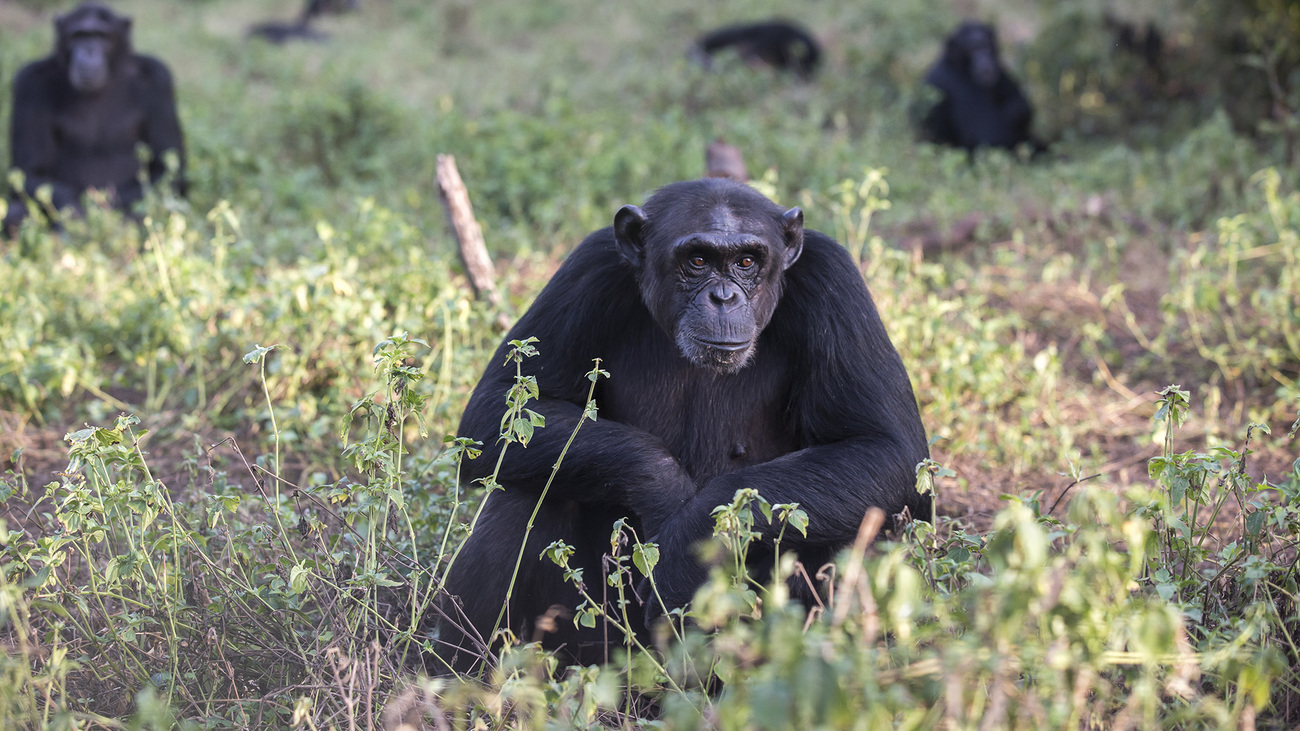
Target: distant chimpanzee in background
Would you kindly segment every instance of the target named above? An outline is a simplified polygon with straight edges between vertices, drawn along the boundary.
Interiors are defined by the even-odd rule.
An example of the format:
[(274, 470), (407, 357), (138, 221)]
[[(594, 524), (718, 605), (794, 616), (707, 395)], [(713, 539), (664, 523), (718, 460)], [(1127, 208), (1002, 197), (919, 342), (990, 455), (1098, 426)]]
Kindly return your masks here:
[(310, 27), (311, 23), (317, 18), (325, 14), (350, 12), (358, 7), (358, 0), (307, 0), (298, 18), (291, 22), (271, 21), (250, 26), (248, 36), (261, 38), (277, 45), (293, 40), (309, 40), (318, 41), (326, 39), (327, 35)]
[[(661, 553), (654, 579), (668, 607), (685, 605), (707, 576), (692, 547), (712, 534), (714, 506), (731, 502), (738, 488), (754, 488), (770, 503), (798, 503), (809, 517), (808, 536), (787, 529), (782, 544), (814, 571), (852, 541), (869, 507), (929, 520), (932, 503), (915, 489), (914, 471), (929, 449), (907, 373), (883, 326), (858, 269), (838, 242), (804, 226), (800, 208), (782, 209), (748, 186), (718, 177), (664, 186), (640, 208), (627, 204), (616, 213), (613, 227), (595, 232), (574, 250), (505, 340), (538, 336), (539, 355), (523, 360), (523, 374), (536, 377), (541, 397), (528, 405), (546, 418), (525, 449), (516, 444), (507, 450), (498, 477), (505, 490), (492, 493), (446, 584), (461, 609), (444, 602), (447, 613), (468, 619), (465, 634), (445, 622), (436, 630), (440, 657), (463, 669), (476, 661), (472, 638), (489, 638), (504, 600), (529, 517), (584, 409), (594, 357), (612, 376), (595, 384), (600, 420), (584, 424), (563, 459), (530, 534), (504, 625), (526, 641), (536, 638), (585, 664), (606, 658), (606, 630), (575, 628), (572, 621), (536, 621), (574, 610), (582, 600), (555, 565), (537, 557), (552, 541), (563, 540), (576, 549), (570, 565), (584, 569), (585, 583), (596, 597), (602, 597), (602, 555), (609, 552), (612, 523), (627, 516), (641, 538), (657, 540)], [(508, 391), (515, 382), (515, 366), (502, 367), (509, 345), (500, 346), (466, 407), (458, 433), (484, 443), (482, 456), (462, 466), (465, 482), (491, 474), (502, 449), (498, 439)], [(761, 543), (751, 551), (752, 571), (768, 573), (778, 527), (758, 516)], [(663, 609), (629, 605), (634, 629)], [(795, 595), (811, 601), (808, 587), (800, 582)]]
[(732, 47), (748, 65), (766, 64), (776, 69), (793, 71), (805, 78), (812, 77), (820, 63), (821, 51), (819, 44), (807, 31), (789, 22), (776, 20), (761, 23), (726, 26), (710, 32), (698, 38), (691, 51), (691, 57), (707, 68), (711, 68), (713, 54)]
[[(98, 3), (86, 3), (55, 20), (56, 44), (51, 56), (24, 66), (15, 77), (11, 125), (12, 166), (24, 172), (26, 195), (35, 196), (38, 186), (51, 186), (53, 207), (81, 209), (81, 195), (89, 188), (104, 190), (113, 206), (126, 211), (143, 196), (136, 146), (144, 142), (152, 156), (147, 169), (149, 182), (157, 182), (166, 172), (164, 152), (174, 151), (180, 164), (173, 182), (178, 193), (184, 195), (184, 149), (170, 72), (160, 60), (131, 52), (131, 20)], [(26, 214), (26, 207), (14, 191), (4, 228), (12, 230)]]
[(318, 16), (328, 14), (338, 14), (347, 13), (356, 10), (360, 4), (360, 0), (307, 0), (303, 13), (313, 16)]
[(1141, 32), (1136, 25), (1107, 12), (1103, 19), (1106, 26), (1114, 33), (1116, 47), (1123, 51), (1133, 54), (1141, 58), (1147, 67), (1157, 73), (1161, 74), (1161, 60), (1164, 50), (1164, 36), (1153, 21), (1147, 21)]
[(979, 147), (997, 147), (1011, 149), (1022, 143), (1029, 143), (1037, 149), (1041, 147), (1030, 135), (1032, 108), (1017, 82), (1008, 75), (1000, 63), (996, 33), (992, 26), (967, 21), (947, 38), (942, 56), (926, 75), (925, 81), (939, 90), (944, 97), (928, 112), (922, 123), (924, 137), (929, 141), (973, 150)]

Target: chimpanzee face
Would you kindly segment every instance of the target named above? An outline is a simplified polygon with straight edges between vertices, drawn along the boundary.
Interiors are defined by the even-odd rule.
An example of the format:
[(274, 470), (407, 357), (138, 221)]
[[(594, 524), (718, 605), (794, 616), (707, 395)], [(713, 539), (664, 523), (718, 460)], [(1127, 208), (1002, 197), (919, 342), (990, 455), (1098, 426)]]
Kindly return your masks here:
[(947, 45), (947, 53), (952, 61), (960, 67), (967, 69), (971, 77), (979, 86), (988, 88), (996, 84), (1002, 73), (998, 55), (996, 34), (992, 26), (976, 23), (963, 23), (949, 39)]
[[(615, 216), (615, 240), (624, 258), (636, 268), (643, 301), (662, 329), (673, 337), (682, 355), (696, 366), (733, 374), (746, 366), (754, 355), (759, 336), (774, 312), (780, 297), (782, 273), (797, 259), (802, 249), (802, 211), (796, 207), (785, 212), (749, 187), (719, 178), (688, 184), (698, 188), (695, 197), (683, 204), (681, 185), (671, 193), (671, 206), (658, 194), (646, 203), (646, 212), (635, 206), (624, 206)], [(675, 212), (673, 217), (659, 214), (661, 207)]]
[(131, 19), (118, 15), (108, 8), (94, 3), (86, 3), (55, 20), (58, 56), (67, 67), (69, 82), (76, 91), (90, 94), (97, 93), (107, 86), (117, 63), (129, 50)]

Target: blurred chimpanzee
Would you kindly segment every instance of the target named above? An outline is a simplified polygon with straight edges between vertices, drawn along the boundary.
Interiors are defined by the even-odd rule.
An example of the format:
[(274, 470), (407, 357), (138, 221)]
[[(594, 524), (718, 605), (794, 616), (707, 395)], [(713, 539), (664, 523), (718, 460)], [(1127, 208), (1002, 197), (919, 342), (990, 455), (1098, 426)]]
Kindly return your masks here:
[[(181, 166), (172, 181), (178, 193), (184, 195), (184, 146), (175, 103), (172, 77), (166, 66), (156, 58), (132, 53), (130, 20), (97, 3), (86, 3), (55, 20), (56, 44), (51, 56), (24, 66), (15, 77), (11, 127), (11, 163), (25, 175), (25, 194), (34, 197), (38, 186), (50, 185), (54, 209), (81, 208), (81, 196), (89, 187), (105, 191), (114, 206), (126, 211), (143, 196), (137, 147), (141, 142), (149, 148), (148, 180), (156, 183), (166, 172), (164, 152), (174, 151)], [(11, 231), (27, 212), (20, 196), (13, 195), (4, 226)]]
[(1142, 30), (1132, 23), (1107, 12), (1103, 18), (1105, 24), (1114, 34), (1116, 48), (1140, 57), (1148, 68), (1159, 74), (1161, 70), (1161, 60), (1164, 50), (1164, 36), (1153, 21), (1148, 20)]
[(821, 52), (819, 44), (807, 31), (787, 21), (774, 20), (766, 22), (726, 26), (710, 32), (698, 38), (691, 51), (691, 57), (706, 68), (711, 68), (713, 54), (728, 48), (734, 48), (741, 58), (749, 65), (765, 64), (779, 70), (791, 70), (805, 78), (812, 77), (820, 62)]
[[(602, 555), (610, 552), (611, 525), (626, 516), (641, 538), (657, 540), (661, 553), (654, 580), (668, 607), (683, 606), (707, 577), (692, 548), (712, 534), (712, 508), (731, 501), (740, 488), (754, 488), (770, 503), (798, 503), (810, 519), (806, 537), (787, 529), (781, 545), (811, 567), (821, 566), (852, 540), (868, 507), (929, 520), (932, 503), (915, 489), (914, 469), (927, 455), (927, 441), (907, 373), (883, 326), (858, 269), (838, 242), (804, 226), (800, 208), (782, 209), (748, 186), (718, 177), (664, 186), (641, 207), (626, 205), (615, 214), (613, 227), (595, 232), (576, 248), (506, 338), (539, 337), (539, 355), (523, 360), (523, 374), (536, 377), (541, 396), (529, 405), (546, 419), (527, 446), (507, 449), (498, 476), (505, 490), (492, 493), (449, 578), (447, 613), (466, 619), (464, 632), (444, 622), (437, 631), (441, 657), (464, 669), (477, 655), (458, 651), (490, 636), (504, 602), (527, 523), (557, 461), (562, 462), (537, 515), (502, 625), (527, 641), (544, 634), (543, 644), (584, 663), (605, 659), (607, 632), (553, 619), (583, 601), (557, 567), (537, 557), (552, 541), (563, 540), (576, 550), (571, 560), (596, 598), (603, 597)], [(502, 367), (509, 343), (500, 346), (466, 407), (458, 433), (484, 443), (483, 455), (462, 467), (466, 482), (491, 474), (499, 458), (501, 421), (516, 367)], [(595, 383), (599, 420), (584, 424), (562, 458), (560, 454), (584, 413), (594, 359), (612, 375)], [(761, 542), (751, 553), (756, 571), (770, 570), (776, 526), (757, 516)], [(659, 604), (627, 607), (634, 629), (663, 610)], [(810, 601), (806, 584), (795, 592)]]
[(307, 0), (304, 10), (305, 14), (316, 16), (327, 14), (338, 14), (350, 12), (356, 10), (360, 4), (360, 0)]
[(311, 27), (311, 23), (318, 17), (326, 14), (348, 12), (356, 9), (359, 0), (307, 0), (298, 18), (290, 22), (270, 21), (254, 25), (249, 28), (248, 35), (266, 40), (272, 43), (281, 44), (293, 40), (324, 40), (327, 35)]
[(1012, 149), (1023, 142), (1040, 148), (1030, 135), (1032, 108), (1017, 82), (1008, 75), (1000, 63), (996, 33), (992, 26), (967, 21), (947, 38), (942, 56), (926, 75), (925, 81), (942, 92), (942, 98), (928, 113), (922, 122), (923, 137), (929, 141), (972, 150), (986, 146)]

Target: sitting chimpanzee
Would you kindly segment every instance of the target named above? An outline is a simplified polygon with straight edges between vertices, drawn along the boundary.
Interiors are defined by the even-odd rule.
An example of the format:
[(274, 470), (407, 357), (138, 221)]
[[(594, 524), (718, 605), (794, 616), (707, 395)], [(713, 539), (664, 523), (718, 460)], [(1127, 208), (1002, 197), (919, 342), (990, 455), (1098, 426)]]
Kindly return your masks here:
[[(113, 206), (126, 211), (143, 196), (136, 146), (141, 143), (149, 148), (148, 180), (155, 183), (167, 172), (163, 153), (173, 151), (180, 166), (172, 180), (179, 194), (184, 194), (184, 149), (170, 70), (159, 60), (131, 52), (131, 20), (98, 3), (86, 3), (55, 20), (56, 44), (51, 56), (24, 66), (15, 77), (11, 127), (12, 165), (24, 173), (26, 195), (34, 197), (39, 186), (50, 185), (54, 209), (70, 208), (81, 210), (81, 195), (89, 188), (104, 190)], [(11, 231), (27, 212), (22, 197), (14, 191), (4, 226)]]
[(924, 138), (932, 142), (973, 150), (985, 146), (1012, 149), (1022, 143), (1028, 143), (1036, 149), (1041, 147), (1031, 136), (1032, 109), (1018, 84), (1003, 68), (999, 59), (997, 39), (994, 27), (967, 21), (947, 38), (942, 55), (925, 77), (925, 81), (942, 92), (942, 98), (928, 113), (922, 122)]
[(744, 62), (750, 65), (765, 64), (779, 70), (793, 71), (805, 78), (812, 77), (820, 62), (821, 53), (819, 44), (807, 31), (787, 21), (774, 20), (760, 23), (727, 26), (712, 31), (698, 38), (691, 50), (691, 57), (707, 68), (711, 68), (713, 54), (728, 48), (734, 48)]
[[(536, 377), (541, 396), (528, 406), (546, 417), (529, 444), (507, 449), (498, 476), (505, 489), (491, 494), (474, 531), (454, 564), (447, 586), (460, 603), (443, 602), (448, 615), (461, 617), (463, 631), (444, 621), (437, 631), (440, 656), (458, 668), (472, 664), (496, 625), (530, 515), (584, 409), (594, 357), (612, 375), (594, 387), (600, 420), (584, 424), (564, 456), (536, 518), (502, 626), (528, 641), (544, 633), (543, 644), (587, 664), (605, 659), (605, 628), (583, 629), (554, 617), (577, 608), (582, 599), (553, 563), (537, 560), (544, 547), (561, 539), (576, 549), (570, 565), (582, 568), (586, 584), (598, 599), (603, 595), (602, 555), (609, 552), (612, 523), (626, 516), (642, 538), (656, 540), (662, 553), (654, 578), (668, 608), (686, 604), (707, 576), (692, 547), (712, 534), (714, 506), (730, 502), (739, 488), (755, 488), (769, 503), (798, 503), (810, 519), (807, 537), (786, 530), (782, 543), (810, 567), (821, 566), (852, 540), (868, 508), (929, 520), (931, 500), (915, 490), (914, 469), (927, 455), (927, 441), (907, 373), (886, 332), (860, 273), (840, 244), (804, 226), (800, 208), (782, 209), (748, 186), (726, 179), (712, 178), (666, 185), (641, 207), (622, 206), (610, 227), (593, 233), (571, 254), (499, 348), (466, 407), (458, 433), (484, 443), (482, 456), (463, 465), (465, 481), (491, 474), (502, 450), (499, 433), (516, 366), (502, 367), (509, 340), (537, 336), (539, 355), (522, 360), (523, 373)], [(759, 516), (761, 544), (750, 552), (756, 569), (770, 568), (776, 527)], [(634, 630), (664, 610), (657, 605), (627, 607)], [(795, 594), (811, 601), (806, 583)]]

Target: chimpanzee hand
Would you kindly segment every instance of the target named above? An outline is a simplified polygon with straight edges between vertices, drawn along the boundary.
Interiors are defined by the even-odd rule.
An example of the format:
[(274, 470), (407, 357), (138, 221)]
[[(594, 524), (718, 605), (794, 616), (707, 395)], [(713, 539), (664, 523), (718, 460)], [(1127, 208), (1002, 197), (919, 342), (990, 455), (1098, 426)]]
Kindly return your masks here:
[(659, 471), (658, 479), (649, 486), (630, 489), (625, 501), (638, 516), (644, 537), (658, 535), (666, 525), (682, 513), (698, 492), (697, 485), (687, 472), (668, 456)]
[(659, 546), (659, 560), (652, 571), (654, 582), (645, 577), (638, 585), (638, 593), (647, 603), (645, 615), (647, 628), (652, 626), (664, 612), (685, 606), (693, 597), (695, 592), (705, 581), (708, 575), (707, 567), (698, 560), (695, 550), (696, 544), (708, 536), (707, 521), (701, 521), (692, 514), (698, 500), (692, 500), (684, 509), (664, 523), (662, 529), (649, 540)]

